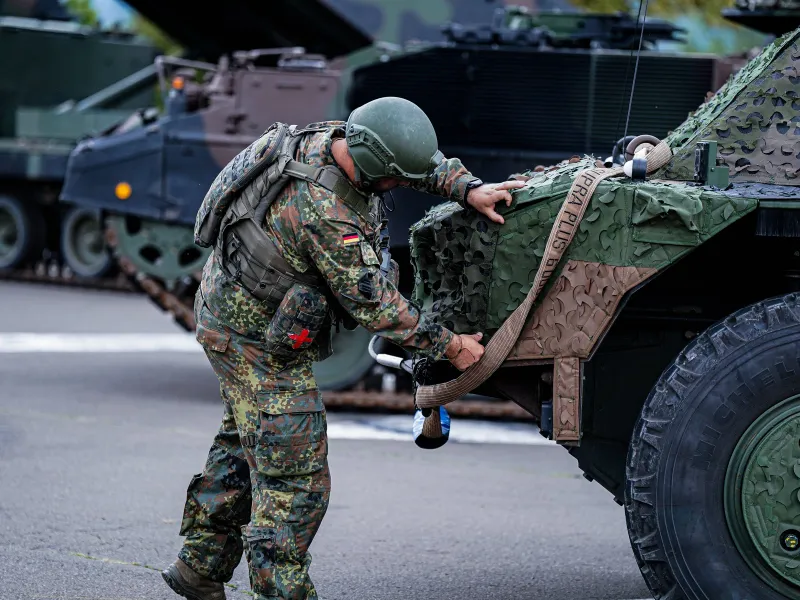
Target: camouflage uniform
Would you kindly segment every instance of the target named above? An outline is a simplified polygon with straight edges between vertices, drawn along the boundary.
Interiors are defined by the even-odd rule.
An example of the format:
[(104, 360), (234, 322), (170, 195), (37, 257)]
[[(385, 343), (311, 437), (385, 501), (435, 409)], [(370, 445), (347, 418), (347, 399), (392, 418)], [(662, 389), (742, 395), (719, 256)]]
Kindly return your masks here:
[[(312, 556), (307, 552), (327, 509), (331, 485), (327, 459), (326, 412), (312, 372), (312, 363), (328, 355), (330, 343), (329, 315), (331, 308), (324, 294), (308, 286), (297, 286), (287, 294), (277, 314), (225, 276), (213, 253), (205, 266), (195, 305), (197, 335), (220, 382), (225, 412), (202, 473), (195, 476), (189, 485), (181, 530), (186, 539), (179, 557), (199, 574), (220, 582), (229, 581), (247, 545), (251, 586), (258, 598), (317, 598), (308, 571)], [(361, 326), (398, 344), (415, 348), (437, 360), (442, 357), (453, 334), (419, 313), (380, 272), (374, 245), (380, 223), (375, 221), (380, 199), (363, 195), (363, 206), (349, 206), (325, 189), (294, 178), (276, 199), (264, 223), (284, 258), (299, 272), (317, 272), (342, 306)], [(461, 203), (471, 176), (458, 159), (444, 159), (428, 180), (414, 187)], [(315, 167), (334, 163), (331, 150), (334, 139), (344, 137), (344, 122), (335, 121), (322, 133), (310, 134), (300, 143), (297, 159)], [(289, 317), (301, 315), (299, 325)]]

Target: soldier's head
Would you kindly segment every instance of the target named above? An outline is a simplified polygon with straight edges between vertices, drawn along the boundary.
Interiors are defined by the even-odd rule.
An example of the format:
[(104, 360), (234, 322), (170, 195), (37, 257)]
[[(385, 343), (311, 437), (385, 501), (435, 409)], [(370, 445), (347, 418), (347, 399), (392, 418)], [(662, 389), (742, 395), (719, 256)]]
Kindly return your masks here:
[(401, 185), (405, 185), (426, 179), (442, 158), (442, 154), (438, 150), (438, 142), (434, 128), (428, 117), (416, 104), (398, 97), (382, 97), (367, 103), (353, 110), (347, 121), (346, 130), (347, 147), (355, 168), (354, 182), (361, 188), (380, 193)]

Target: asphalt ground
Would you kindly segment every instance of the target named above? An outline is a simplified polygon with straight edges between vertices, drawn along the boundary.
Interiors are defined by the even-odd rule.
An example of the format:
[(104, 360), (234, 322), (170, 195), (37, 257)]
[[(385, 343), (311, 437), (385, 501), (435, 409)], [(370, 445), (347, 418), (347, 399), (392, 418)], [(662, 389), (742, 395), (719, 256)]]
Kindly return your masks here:
[[(146, 298), (129, 294), (0, 282), (0, 599), (176, 599), (158, 573), (173, 560), (182, 542), (178, 532), (186, 487), (192, 475), (200, 471), (222, 414), (215, 377), (190, 335), (184, 334)], [(322, 599), (514, 599), (563, 600), (648, 598), (648, 593), (631, 553), (622, 510), (598, 484), (585, 481), (567, 451), (544, 440), (531, 426), (454, 420), (452, 441), (437, 451), (420, 450), (410, 440), (411, 417), (333, 412), (329, 415), (329, 457), (334, 485), (330, 507), (313, 545), (311, 574)], [(228, 598), (251, 598), (244, 561), (227, 590)]]

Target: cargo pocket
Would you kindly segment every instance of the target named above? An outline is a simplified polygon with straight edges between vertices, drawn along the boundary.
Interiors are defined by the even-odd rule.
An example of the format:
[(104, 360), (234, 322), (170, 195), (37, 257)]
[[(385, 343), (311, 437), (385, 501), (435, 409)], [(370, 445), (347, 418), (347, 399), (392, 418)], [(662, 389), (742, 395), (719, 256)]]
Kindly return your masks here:
[(201, 300), (196, 302), (195, 306), (196, 324), (196, 339), (207, 352), (212, 351), (218, 353), (224, 353), (227, 349), (228, 344), (230, 340), (230, 334), (226, 329), (214, 316), (205, 304)]
[(309, 412), (286, 412), (279, 414), (274, 414), (261, 410), (260, 415), (260, 424), (254, 454), (258, 471), (262, 475), (288, 480), (295, 478), (303, 478), (302, 487), (305, 491), (314, 492), (330, 491), (330, 482), (326, 467), (326, 462), (328, 453), (326, 431), (326, 414), (324, 410)]
[(278, 529), (262, 527), (248, 527), (246, 535), (247, 543), (247, 559), (250, 569), (250, 582), (253, 593), (262, 598), (279, 598), (277, 583), (277, 573), (276, 564), (278, 560), (286, 562), (279, 544), (283, 541), (280, 537), (286, 538)]
[(301, 284), (295, 284), (288, 290), (265, 332), (265, 346), (268, 353), (283, 362), (291, 362), (301, 356), (304, 351), (311, 346), (322, 328), (328, 312), (328, 304), (325, 296), (309, 286)]

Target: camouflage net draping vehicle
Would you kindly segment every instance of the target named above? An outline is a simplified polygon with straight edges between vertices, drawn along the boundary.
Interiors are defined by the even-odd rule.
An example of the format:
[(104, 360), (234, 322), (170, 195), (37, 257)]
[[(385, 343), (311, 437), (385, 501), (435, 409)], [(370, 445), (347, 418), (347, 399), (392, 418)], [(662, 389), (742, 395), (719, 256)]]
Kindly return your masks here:
[[(666, 164), (643, 177), (639, 157), (630, 162), (634, 172), (605, 178), (587, 200), (588, 181), (609, 169), (590, 155), (513, 176), (527, 180), (510, 207), (503, 206), (504, 226), (450, 203), (437, 206), (412, 227), (411, 240), (415, 277), (414, 300), (437, 321), (462, 333), (482, 331), (489, 342), (483, 364), (509, 316), (523, 303), (539, 270), (551, 273), (498, 369), (472, 391), (516, 402), (536, 417), (544, 434), (567, 448), (590, 481), (597, 480), (625, 507), (631, 543), (645, 581), (656, 598), (756, 600), (800, 599), (800, 239), (800, 28), (776, 40), (660, 143), (627, 147), (632, 154), (651, 147), (647, 162), (667, 145)], [(464, 379), (447, 361), (429, 364), (422, 360), (415, 364), (417, 404), (424, 390), (435, 391)], [(576, 196), (585, 198), (583, 217), (568, 205)], [(565, 233), (575, 236), (566, 246)]]

